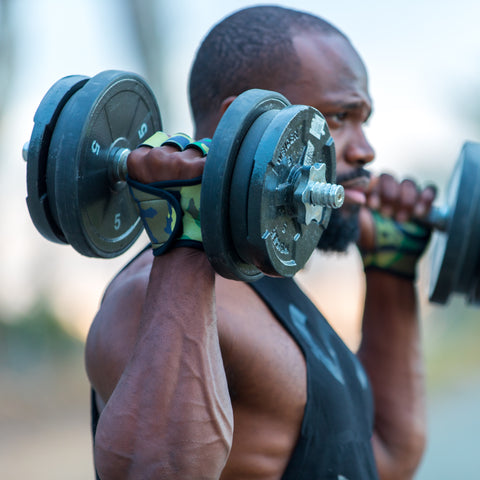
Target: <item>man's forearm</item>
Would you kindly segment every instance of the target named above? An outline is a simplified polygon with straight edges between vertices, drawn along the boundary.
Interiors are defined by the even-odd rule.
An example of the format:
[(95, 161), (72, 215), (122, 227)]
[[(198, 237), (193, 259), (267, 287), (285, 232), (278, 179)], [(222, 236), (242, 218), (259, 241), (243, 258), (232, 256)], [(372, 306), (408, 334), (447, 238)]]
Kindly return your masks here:
[(417, 310), (416, 292), (413, 282), (384, 272), (371, 271), (367, 274), (367, 285), (363, 326), (363, 335), (358, 355), (367, 371), (373, 388), (375, 407), (374, 447), (381, 478), (411, 478), (424, 450), (425, 436), (425, 410), (424, 373), (420, 331)]
[(215, 311), (214, 286), (214, 273), (204, 253), (192, 250), (179, 249), (154, 260), (135, 347), (133, 353), (117, 386), (101, 415), (96, 436), (96, 468), (108, 478), (217, 478), (227, 458), (232, 439), (232, 411), (219, 347)]

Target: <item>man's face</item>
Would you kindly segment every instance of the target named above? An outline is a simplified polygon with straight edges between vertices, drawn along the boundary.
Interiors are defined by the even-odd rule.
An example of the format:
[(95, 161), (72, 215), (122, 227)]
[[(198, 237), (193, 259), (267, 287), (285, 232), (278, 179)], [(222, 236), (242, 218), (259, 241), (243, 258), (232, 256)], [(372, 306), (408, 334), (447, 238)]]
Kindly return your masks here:
[(374, 159), (374, 152), (364, 133), (364, 126), (371, 113), (371, 101), (368, 91), (368, 80), (364, 65), (356, 52), (347, 40), (337, 35), (323, 36), (316, 34), (305, 34), (295, 38), (294, 43), (301, 62), (301, 67), (295, 82), (280, 90), (293, 104), (301, 104), (313, 106), (324, 115), (335, 143), (337, 182), (343, 185), (345, 190), (345, 202), (341, 209), (333, 211), (329, 226), (321, 239), (319, 247), (328, 250), (344, 251), (351, 242), (355, 241), (358, 234), (358, 210), (366, 201), (365, 192), (369, 182), (368, 173), (362, 168)]

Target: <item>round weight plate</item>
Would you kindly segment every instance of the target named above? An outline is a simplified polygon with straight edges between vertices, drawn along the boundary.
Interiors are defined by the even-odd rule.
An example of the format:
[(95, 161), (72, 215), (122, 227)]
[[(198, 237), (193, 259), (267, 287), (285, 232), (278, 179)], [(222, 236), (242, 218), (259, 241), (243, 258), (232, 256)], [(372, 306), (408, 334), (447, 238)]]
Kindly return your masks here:
[(202, 237), (205, 251), (211, 263), (217, 272), (227, 278), (245, 281), (254, 281), (263, 275), (256, 267), (245, 264), (236, 251), (231, 235), (229, 207), (231, 178), (238, 153), (246, 134), (256, 119), (265, 112), (272, 110), (280, 110), (289, 104), (288, 100), (279, 93), (262, 90), (254, 89), (245, 92), (238, 96), (226, 111), (219, 123), (212, 140), (203, 175), (201, 195), (202, 221)]
[(244, 263), (237, 263), (237, 268), (242, 271), (247, 275), (252, 271), (260, 271), (252, 262), (250, 252), (250, 243), (248, 239), (248, 230), (247, 226), (248, 216), (248, 199), (251, 176), (254, 164), (254, 159), (257, 148), (265, 130), (269, 124), (278, 113), (278, 110), (269, 110), (258, 117), (252, 125), (246, 134), (239, 150), (233, 172), (230, 184), (230, 219), (231, 235), (235, 249), (237, 253)]
[(95, 76), (69, 100), (60, 114), (51, 142), (47, 179), (51, 186), (50, 190), (54, 191), (54, 214), (68, 242), (82, 255), (108, 258), (120, 255), (135, 242), (143, 228), (125, 182), (113, 182), (109, 174), (109, 166), (112, 160), (112, 152), (119, 148), (133, 148), (161, 128), (160, 112), (152, 91), (142, 78), (132, 73), (119, 71), (105, 71)]
[(59, 80), (47, 91), (34, 115), (34, 125), (28, 145), (27, 164), (27, 196), (26, 201), (31, 219), (39, 233), (50, 241), (57, 243), (67, 243), (62, 231), (55, 221), (51, 212), (49, 194), (46, 181), (47, 171), (48, 152), (53, 131), (60, 113), (66, 103), (72, 95), (85, 85), (89, 77), (77, 75), (65, 77)]
[(429, 299), (433, 302), (445, 304), (452, 293), (465, 293), (470, 290), (474, 281), (479, 256), (478, 247), (478, 240), (480, 233), (480, 222), (478, 204), (480, 200), (480, 145), (468, 141), (463, 147), (450, 179), (446, 195), (446, 207), (449, 213), (446, 231), (435, 231), (432, 239), (430, 284)]
[(326, 181), (330, 183), (335, 182), (335, 155), (333, 143), (325, 120), (317, 110), (311, 107), (297, 105), (287, 107), (278, 113), (266, 129), (259, 143), (254, 159), (254, 165), (250, 182), (248, 204), (248, 239), (250, 243), (251, 262), (267, 275), (291, 277), (303, 267), (315, 249), (321, 236), (329, 221), (331, 209), (324, 206), (320, 222), (311, 222), (308, 226), (297, 216), (293, 198), (293, 184), (288, 188), (292, 181), (292, 173), (303, 165), (310, 166), (316, 163), (324, 163), (326, 167)]
[[(468, 303), (476, 303), (475, 285), (478, 281), (480, 252), (479, 246), (480, 232), (480, 144), (469, 143), (466, 147), (465, 155), (469, 157), (471, 161), (471, 168), (469, 172), (470, 180), (470, 184), (472, 187), (470, 199), (470, 219), (467, 224), (467, 229), (462, 232), (464, 243), (462, 254), (460, 258), (455, 292), (465, 295)], [(463, 192), (468, 196), (469, 192)]]

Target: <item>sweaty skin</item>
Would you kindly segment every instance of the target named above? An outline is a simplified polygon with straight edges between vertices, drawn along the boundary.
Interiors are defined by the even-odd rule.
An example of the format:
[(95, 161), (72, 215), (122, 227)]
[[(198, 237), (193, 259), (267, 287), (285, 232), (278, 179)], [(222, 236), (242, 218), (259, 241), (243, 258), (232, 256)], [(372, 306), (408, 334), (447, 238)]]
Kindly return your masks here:
[[(217, 277), (202, 251), (179, 248), (154, 259), (148, 251), (120, 274), (109, 287), (88, 337), (86, 355), (87, 369), (101, 412), (95, 444), (95, 462), (102, 479), (163, 479), (280, 480), (298, 438), (306, 399), (306, 368), (304, 358), (297, 345), (255, 293), (246, 284)], [(370, 377), (376, 406), (374, 435), (372, 442), (380, 479), (411, 479), (424, 449), (425, 422), (422, 362), (414, 283), (382, 272), (372, 272), (365, 275), (367, 284), (363, 325), (363, 340), (358, 354)], [(361, 241), (367, 245), (373, 236), (371, 217), (366, 207), (369, 201), (368, 183), (363, 177), (355, 178), (355, 171), (373, 161), (374, 153), (362, 130), (372, 110), (365, 67), (348, 41), (341, 37), (304, 34), (295, 38), (295, 45), (302, 64), (296, 83), (279, 89), (292, 103), (312, 105), (325, 115), (335, 142), (337, 158), (337, 175), (347, 175), (344, 215), (349, 215), (351, 206), (361, 206)], [(179, 155), (170, 146), (156, 149), (133, 151), (128, 160), (129, 175), (141, 181), (150, 182), (170, 178), (194, 178), (205, 162), (194, 150)], [(392, 215), (411, 209), (419, 201), (427, 211), (433, 197), (408, 187), (406, 195), (398, 193), (388, 202)], [(373, 194), (373, 201), (381, 204), (385, 197), (381, 190)], [(200, 125), (201, 136), (214, 134)], [(223, 110), (232, 102), (231, 98), (224, 101)]]

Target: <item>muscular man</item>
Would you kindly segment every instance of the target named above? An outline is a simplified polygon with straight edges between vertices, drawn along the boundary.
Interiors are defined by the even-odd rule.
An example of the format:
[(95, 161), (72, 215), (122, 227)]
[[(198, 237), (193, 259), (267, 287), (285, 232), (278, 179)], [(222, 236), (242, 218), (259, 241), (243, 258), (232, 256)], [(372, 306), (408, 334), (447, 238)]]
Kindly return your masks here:
[[(87, 339), (86, 363), (94, 397), (95, 463), (100, 479), (307, 479), (411, 479), (423, 453), (425, 438), (423, 372), (414, 282), (416, 262), (429, 238), (404, 221), (428, 211), (435, 195), (432, 189), (419, 190), (411, 180), (399, 183), (385, 174), (370, 184), (365, 168), (375, 155), (362, 130), (372, 111), (365, 66), (347, 38), (327, 22), (308, 14), (273, 6), (248, 8), (230, 16), (213, 28), (200, 47), (191, 72), (190, 93), (197, 138), (211, 137), (222, 114), (238, 94), (253, 87), (281, 92), (293, 103), (315, 106), (326, 118), (336, 146), (337, 180), (345, 186), (345, 203), (322, 238), (320, 248), (342, 250), (357, 239), (365, 255), (366, 291), (361, 346), (354, 356), (291, 279), (265, 278), (250, 285), (216, 276), (203, 251), (187, 247), (172, 248), (157, 257), (149, 249), (133, 261), (111, 282)], [(165, 145), (152, 148), (146, 145), (132, 152), (128, 160), (129, 177), (143, 184), (166, 180), (195, 178), (202, 174), (205, 159), (198, 150)], [(344, 301), (349, 302), (349, 291), (343, 290)]]

